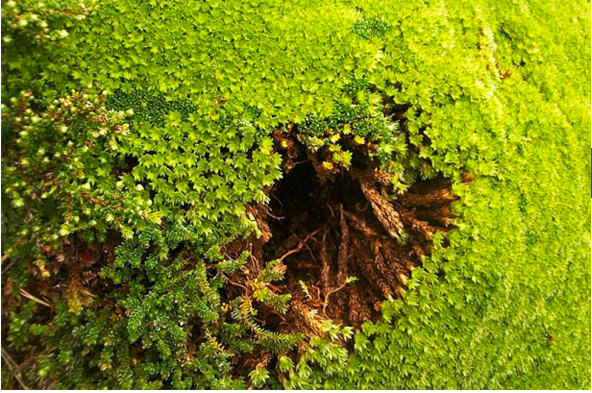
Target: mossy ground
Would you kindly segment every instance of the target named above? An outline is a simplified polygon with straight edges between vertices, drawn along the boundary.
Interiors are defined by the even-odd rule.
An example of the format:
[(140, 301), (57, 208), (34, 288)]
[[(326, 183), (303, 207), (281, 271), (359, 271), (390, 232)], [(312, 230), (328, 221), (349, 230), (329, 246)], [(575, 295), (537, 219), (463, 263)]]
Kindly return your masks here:
[[(238, 388), (242, 387), (337, 388), (590, 388), (590, 159), (587, 141), (590, 125), (590, 3), (570, 1), (385, 2), (381, 1), (132, 1), (78, 2), (54, 0), (43, 3), (2, 1), (2, 306), (2, 387), (75, 388)], [(412, 242), (427, 227), (436, 228), (420, 257), (394, 267), (396, 279), (377, 262), (378, 255), (413, 251)], [(457, 201), (430, 207), (410, 203), (448, 189)], [(351, 273), (361, 278), (341, 288), (325, 308), (324, 299)], [(390, 180), (388, 187), (370, 176), (369, 165)], [(243, 247), (247, 238), (260, 249), (257, 257)], [(360, 307), (350, 307), (360, 288)], [(398, 227), (396, 213), (408, 218)], [(410, 243), (396, 241), (410, 234)]]

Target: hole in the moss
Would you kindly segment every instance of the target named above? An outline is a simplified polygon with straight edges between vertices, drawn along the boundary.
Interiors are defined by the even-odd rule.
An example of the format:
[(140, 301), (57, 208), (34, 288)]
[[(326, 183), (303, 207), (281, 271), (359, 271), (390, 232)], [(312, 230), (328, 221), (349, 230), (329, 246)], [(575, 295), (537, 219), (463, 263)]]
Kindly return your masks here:
[[(451, 229), (454, 216), (449, 206), (455, 199), (450, 190), (450, 182), (442, 178), (417, 183), (404, 194), (395, 198), (388, 191), (392, 189), (390, 176), (378, 170), (362, 150), (354, 151), (351, 169), (326, 172), (320, 164), (323, 160), (293, 138), (284, 152), (284, 177), (269, 191), (270, 201), (269, 206), (256, 206), (253, 211), (263, 235), (260, 239), (251, 238), (241, 247), (236, 243), (231, 247), (248, 249), (257, 263), (280, 259), (286, 267), (285, 279), (273, 283), (272, 290), (279, 294), (291, 293), (289, 310), (281, 316), (264, 305), (259, 305), (265, 328), (284, 333), (320, 334), (320, 323), (325, 319), (357, 327), (366, 320), (377, 320), (380, 316), (381, 301), (403, 296), (413, 267), (420, 265), (423, 257), (432, 253), (432, 235), (438, 230), (446, 232)], [(251, 264), (250, 275), (260, 268)], [(243, 275), (248, 286), (249, 277)]]
[[(302, 244), (302, 249), (284, 258), (287, 269), (285, 287), (294, 299), (319, 310), (320, 316), (358, 327), (365, 320), (379, 318), (381, 301), (402, 295), (412, 268), (420, 263), (422, 257), (431, 252), (431, 237), (436, 230), (448, 230), (452, 214), (447, 207), (454, 198), (448, 191), (449, 184), (441, 179), (413, 187), (408, 194), (394, 201), (388, 201), (384, 192), (388, 186), (370, 177), (371, 170), (354, 174), (356, 170), (338, 173), (333, 179), (322, 180), (317, 174), (311, 161), (297, 166), (285, 176), (272, 195), (271, 214), (281, 219), (268, 220), (272, 237), (263, 247), (263, 260), (279, 259)], [(305, 284), (311, 296), (305, 295), (301, 281)], [(346, 284), (347, 277), (355, 277), (356, 281)]]

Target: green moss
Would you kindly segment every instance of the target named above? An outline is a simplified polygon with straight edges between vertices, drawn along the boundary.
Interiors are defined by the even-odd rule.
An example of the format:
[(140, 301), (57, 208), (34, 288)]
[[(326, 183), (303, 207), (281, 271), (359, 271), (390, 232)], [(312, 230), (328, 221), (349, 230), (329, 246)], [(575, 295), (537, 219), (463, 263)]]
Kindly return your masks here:
[[(1, 276), (9, 315), (8, 348), (21, 370), (3, 362), (3, 386), (15, 387), (14, 373), (30, 388), (234, 388), (265, 385), (298, 388), (590, 388), (590, 228), (588, 131), (590, 127), (590, 5), (571, 2), (386, 2), (352, 1), (324, 1), (134, 2), (109, 1), (83, 6), (66, 2), (3, 2), (2, 104), (3, 172), (3, 252), (10, 267)], [(348, 168), (352, 158), (343, 138), (374, 146), (373, 157), (395, 177), (393, 197), (418, 179), (443, 174), (453, 180), (453, 190), (461, 199), (453, 208), (462, 216), (446, 242), (437, 234), (433, 255), (412, 273), (405, 299), (383, 303), (383, 321), (363, 324), (350, 353), (340, 344), (352, 331), (328, 324), (322, 337), (309, 338), (309, 350), (295, 363), (285, 356), (303, 337), (268, 330), (255, 319), (261, 302), (281, 313), (289, 306), (289, 295), (271, 292), (269, 282), (279, 279), (273, 260), (259, 273), (257, 297), (224, 298), (228, 275), (245, 268), (245, 256), (232, 259), (220, 253), (222, 243), (258, 230), (245, 206), (269, 201), (265, 190), (281, 178), (281, 155), (274, 150), (273, 132), (294, 125), (300, 130), (299, 138), (310, 149), (331, 152), (328, 164)], [(247, 367), (233, 363), (232, 357), (257, 350), (279, 356), (279, 373), (264, 362)], [(101, 284), (100, 288), (80, 283), (74, 267), (82, 262)], [(32, 291), (54, 309), (24, 299), (19, 290)], [(460, 181), (467, 171), (475, 177), (469, 184)], [(62, 252), (74, 244), (81, 255)]]

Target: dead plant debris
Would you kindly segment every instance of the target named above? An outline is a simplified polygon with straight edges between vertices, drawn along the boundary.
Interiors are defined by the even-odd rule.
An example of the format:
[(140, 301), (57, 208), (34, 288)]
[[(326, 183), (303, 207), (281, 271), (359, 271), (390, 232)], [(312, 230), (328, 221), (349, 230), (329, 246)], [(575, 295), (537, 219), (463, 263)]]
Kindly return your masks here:
[(284, 178), (268, 191), (271, 201), (268, 206), (261, 205), (251, 206), (248, 211), (257, 223), (262, 235), (258, 238), (238, 239), (224, 247), (226, 254), (236, 256), (246, 249), (251, 253), (248, 268), (230, 278), (234, 283), (232, 291), (248, 291), (249, 283), (262, 270), (264, 262), (280, 258), (286, 269), (285, 279), (270, 288), (278, 294), (288, 293), (292, 295), (289, 310), (283, 315), (261, 305), (259, 317), (264, 327), (284, 333), (304, 333), (308, 335), (320, 335), (319, 324), (326, 319), (356, 327), (365, 321), (379, 319), (381, 301), (403, 296), (413, 268), (421, 264), (423, 258), (432, 252), (432, 235), (437, 231), (447, 232), (453, 228), (454, 215), (449, 205), (457, 199), (451, 192), (449, 179), (440, 178), (415, 184), (406, 193), (395, 198), (389, 197), (390, 174), (379, 171), (360, 149), (355, 154), (352, 167), (348, 170), (328, 169), (321, 165), (321, 157), (309, 151), (294, 137), (276, 138), (278, 149), (284, 153)]

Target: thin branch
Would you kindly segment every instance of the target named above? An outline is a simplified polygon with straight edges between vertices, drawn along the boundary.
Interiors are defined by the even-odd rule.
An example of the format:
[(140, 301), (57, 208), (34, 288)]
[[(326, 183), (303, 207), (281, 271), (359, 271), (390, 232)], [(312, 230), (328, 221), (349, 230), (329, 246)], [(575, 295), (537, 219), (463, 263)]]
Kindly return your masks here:
[(20, 290), (21, 295), (26, 298), (37, 303), (42, 305), (51, 309), (53, 309), (53, 306), (50, 304), (36, 297), (28, 292), (22, 288)]
[(18, 371), (18, 366), (4, 348), (5, 347), (1, 347), (1, 355), (4, 360), (11, 371), (14, 372), (14, 377), (24, 390), (29, 390), (29, 389), (25, 384), (21, 378), (21, 374), (19, 370)]
[(280, 261), (283, 261), (288, 256), (298, 252), (302, 249), (307, 241), (312, 237), (322, 230), (319, 228), (308, 235), (298, 244), (297, 248), (294, 249), (289, 251), (283, 255), (280, 259)]
[(330, 291), (329, 291), (325, 297), (325, 299), (323, 305), (323, 314), (326, 315), (326, 309), (328, 305), (329, 296), (332, 294), (337, 292), (345, 287), (348, 283), (347, 279), (346, 279), (341, 286)]
[(248, 288), (243, 285), (239, 283), (237, 283), (233, 281), (227, 276), (225, 276), (227, 281), (231, 284), (235, 286), (243, 288), (248, 295), (249, 291)]

